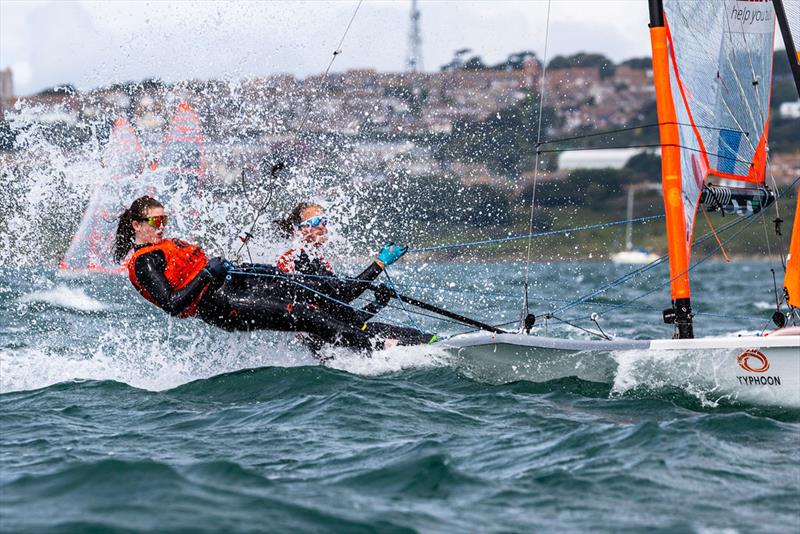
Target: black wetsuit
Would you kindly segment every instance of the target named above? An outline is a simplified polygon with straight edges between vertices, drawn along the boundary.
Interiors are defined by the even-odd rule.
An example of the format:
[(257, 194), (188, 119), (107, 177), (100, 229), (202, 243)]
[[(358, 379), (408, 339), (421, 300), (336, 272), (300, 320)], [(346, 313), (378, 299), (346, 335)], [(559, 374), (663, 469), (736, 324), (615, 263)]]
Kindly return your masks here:
[(354, 309), (347, 305), (369, 288), (382, 269), (374, 262), (355, 280), (344, 280), (323, 275), (287, 274), (270, 265), (245, 264), (236, 268), (237, 273), (231, 273), (224, 282), (218, 283), (207, 270), (203, 270), (190, 282), (179, 290), (173, 290), (164, 274), (166, 260), (162, 251), (156, 250), (140, 255), (136, 260), (134, 267), (138, 282), (153, 298), (157, 305), (172, 315), (178, 316), (203, 293), (197, 305), (196, 316), (208, 323), (230, 331), (270, 329), (274, 330), (307, 332), (320, 342), (365, 349), (380, 348), (384, 339), (393, 338), (406, 345), (427, 343), (433, 336), (415, 329), (377, 323), (366, 323), (372, 315)]

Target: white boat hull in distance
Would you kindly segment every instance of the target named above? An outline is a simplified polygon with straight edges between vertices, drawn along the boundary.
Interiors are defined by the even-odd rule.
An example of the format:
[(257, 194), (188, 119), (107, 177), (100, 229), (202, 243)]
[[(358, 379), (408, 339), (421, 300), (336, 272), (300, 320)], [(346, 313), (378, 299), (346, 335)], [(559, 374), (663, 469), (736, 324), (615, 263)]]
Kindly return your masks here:
[(497, 334), (478, 332), (454, 336), (437, 344), (457, 356), (460, 365), (474, 378), (499, 383), (523, 380), (538, 382), (574, 377), (589, 381), (613, 384), (613, 391), (621, 393), (637, 387), (653, 388), (677, 387), (713, 400), (725, 398), (748, 403), (795, 408), (800, 408), (800, 332), (789, 331), (781, 335), (655, 340), (577, 340), (518, 334)]
[(611, 261), (616, 264), (627, 265), (644, 265), (658, 260), (660, 256), (656, 254), (640, 250), (632, 250), (628, 251), (623, 251), (615, 253), (611, 255)]

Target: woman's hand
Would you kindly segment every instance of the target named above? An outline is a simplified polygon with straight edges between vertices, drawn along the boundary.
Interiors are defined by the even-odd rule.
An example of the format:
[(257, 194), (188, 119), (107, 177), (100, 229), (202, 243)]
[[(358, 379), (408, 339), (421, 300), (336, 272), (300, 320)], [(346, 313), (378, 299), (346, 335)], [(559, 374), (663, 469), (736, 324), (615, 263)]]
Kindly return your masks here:
[(231, 266), (229, 262), (220, 257), (214, 257), (209, 260), (205, 268), (212, 276), (216, 282), (221, 284), (225, 279)]
[(388, 266), (394, 263), (408, 251), (408, 247), (404, 247), (390, 242), (385, 244), (381, 251), (377, 254), (377, 260), (384, 266)]

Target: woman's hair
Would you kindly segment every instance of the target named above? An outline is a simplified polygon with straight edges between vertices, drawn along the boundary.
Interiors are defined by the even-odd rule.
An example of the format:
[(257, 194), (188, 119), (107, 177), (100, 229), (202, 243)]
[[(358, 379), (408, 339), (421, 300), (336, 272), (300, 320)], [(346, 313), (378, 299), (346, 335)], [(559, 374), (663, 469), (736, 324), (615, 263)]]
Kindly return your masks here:
[(132, 246), (134, 241), (134, 230), (132, 224), (133, 220), (139, 220), (144, 218), (147, 211), (153, 208), (163, 208), (163, 205), (157, 200), (149, 196), (145, 195), (134, 200), (130, 207), (120, 215), (114, 244), (114, 259), (119, 264), (125, 257)]
[(302, 219), (302, 212), (310, 208), (324, 209), (319, 204), (306, 202), (301, 202), (297, 204), (285, 218), (273, 220), (273, 223), (277, 228), (280, 235), (285, 238), (291, 238), (294, 232), (303, 220)]

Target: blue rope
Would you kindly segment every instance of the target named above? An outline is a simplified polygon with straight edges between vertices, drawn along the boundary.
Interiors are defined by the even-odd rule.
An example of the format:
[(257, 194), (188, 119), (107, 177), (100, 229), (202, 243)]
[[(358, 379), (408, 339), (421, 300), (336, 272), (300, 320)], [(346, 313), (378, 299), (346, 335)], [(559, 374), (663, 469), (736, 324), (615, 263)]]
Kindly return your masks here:
[(383, 272), (389, 284), (390, 289), (394, 292), (397, 299), (400, 303), (403, 309), (406, 313), (414, 328), (421, 330), (413, 319), (411, 314), (406, 307), (405, 303), (403, 301), (400, 297), (399, 289), (395, 284), (389, 274), (385, 265), (383, 271)]
[[(664, 262), (669, 257), (665, 255), (647, 265), (635, 270), (629, 275), (623, 276), (594, 292), (552, 312), (553, 313), (559, 313), (584, 302), (589, 299), (629, 280), (634, 277), (643, 273)], [(630, 303), (651, 294), (669, 284), (675, 279), (689, 272), (707, 260), (717, 252), (722, 247), (719, 245), (710, 252), (710, 253), (681, 273), (661, 284), (654, 289), (628, 301)], [(717, 232), (720, 233), (746, 221), (749, 221), (745, 226), (723, 241), (724, 245), (751, 225), (756, 219), (761, 212), (751, 214), (745, 217), (739, 218), (721, 227)], [(800, 176), (785, 189), (777, 194), (774, 202), (776, 203), (800, 181)], [(713, 231), (692, 242), (692, 245), (697, 245), (709, 239), (715, 235)]]
[(523, 240), (534, 238), (566, 234), (581, 231), (595, 229), (599, 229), (631, 223), (640, 223), (658, 219), (662, 219), (666, 215), (654, 215), (635, 219), (628, 219), (606, 223), (601, 223), (576, 227), (548, 231), (532, 234), (519, 235), (496, 239), (490, 239), (478, 241), (426, 247), (415, 248), (408, 251), (416, 253), (434, 251), (457, 249), (484, 245)]
[[(668, 255), (663, 255), (652, 262), (636, 269), (612, 281), (593, 292), (585, 296), (575, 300), (562, 307), (555, 310), (551, 313), (561, 313), (592, 298), (618, 286), (662, 264), (668, 260)], [(749, 217), (736, 219), (720, 228), (717, 232), (723, 232), (749, 219)], [(692, 245), (697, 245), (702, 243), (713, 237), (713, 233), (710, 232), (694, 241)]]
[[(660, 311), (660, 308), (644, 304), (636, 305), (633, 301), (617, 302), (604, 302), (594, 301), (589, 298), (580, 302), (576, 302), (568, 299), (559, 299), (536, 294), (532, 298), (545, 301), (567, 303), (576, 306), (593, 306), (607, 308), (606, 312), (614, 311), (626, 307), (635, 307), (639, 309), (650, 311)], [(364, 310), (338, 300), (326, 294), (317, 291), (301, 283), (284, 276), (235, 270), (231, 270), (230, 273), (239, 275), (276, 278), (288, 280), (293, 283), (325, 298), (359, 312)], [(476, 294), (508, 299), (517, 299), (518, 295), (498, 292), (473, 290), (457, 288), (447, 288), (419, 285), (406, 285), (410, 288)], [(405, 312), (409, 317), (411, 324), (403, 324), (403, 326), (412, 326), (419, 329), (417, 323), (409, 316), (413, 314), (459, 325), (462, 323), (431, 314), (424, 313), (418, 310), (410, 310), (401, 302), (401, 306), (388, 304), (387, 308)], [(732, 319), (752, 319), (751, 316), (728, 315), (696, 310), (696, 315)], [(363, 282), (363, 280), (354, 277), (304, 274), (303, 276), (307, 278), (356, 281)], [(590, 320), (587, 318), (574, 317), (568, 320), (577, 321)], [(397, 288), (393, 278), (389, 278), (392, 287)], [(367, 302), (369, 300), (358, 296), (359, 301)], [(558, 313), (557, 309), (551, 313)], [(563, 322), (560, 318), (553, 318)], [(394, 290), (397, 295), (397, 289)], [(373, 317), (378, 314), (372, 314)]]
[(721, 245), (717, 245), (712, 251), (690, 266), (682, 272), (662, 283), (653, 289), (635, 297), (611, 309), (621, 309), (634, 302), (664, 288), (676, 279), (693, 270), (697, 267), (705, 262), (717, 253), (723, 245), (727, 243), (745, 230), (755, 222), (757, 218), (756, 213), (746, 218), (741, 219), (737, 222), (749, 221), (744, 226), (724, 240)]

